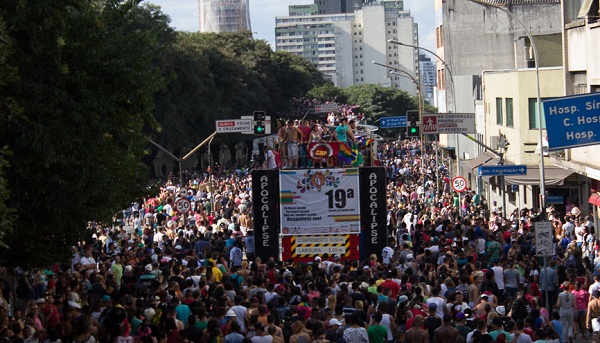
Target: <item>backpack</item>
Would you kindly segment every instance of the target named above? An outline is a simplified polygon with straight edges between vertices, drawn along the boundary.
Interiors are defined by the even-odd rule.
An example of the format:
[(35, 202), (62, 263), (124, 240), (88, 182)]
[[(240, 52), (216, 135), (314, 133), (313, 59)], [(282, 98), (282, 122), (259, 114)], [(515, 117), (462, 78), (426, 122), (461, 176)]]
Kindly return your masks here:
[(234, 291), (238, 292), (240, 289), (240, 280), (241, 276), (237, 274), (236, 273), (234, 277), (233, 273), (230, 277)]

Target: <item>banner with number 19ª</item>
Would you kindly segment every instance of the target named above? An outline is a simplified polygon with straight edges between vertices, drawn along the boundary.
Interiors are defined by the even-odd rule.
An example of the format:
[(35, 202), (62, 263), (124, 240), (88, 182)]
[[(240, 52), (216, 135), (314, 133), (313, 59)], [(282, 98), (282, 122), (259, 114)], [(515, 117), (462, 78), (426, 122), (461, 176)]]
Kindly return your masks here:
[(281, 235), (297, 235), (343, 233), (360, 233), (359, 179), (358, 168), (348, 168), (346, 169), (295, 170), (280, 170), (280, 191)]

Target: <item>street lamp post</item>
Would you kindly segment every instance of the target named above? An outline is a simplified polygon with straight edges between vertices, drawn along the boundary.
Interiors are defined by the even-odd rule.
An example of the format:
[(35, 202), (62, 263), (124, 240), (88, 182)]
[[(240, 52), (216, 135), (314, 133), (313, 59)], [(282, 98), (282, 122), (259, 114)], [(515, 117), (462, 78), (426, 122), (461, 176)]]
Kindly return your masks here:
[[(394, 39), (390, 39), (386, 42), (392, 44), (409, 47), (416, 49), (425, 51), (433, 55), (444, 65), (445, 69), (450, 77), (451, 84), (452, 89), (453, 103), (453, 110), (456, 114), (457, 110), (456, 97), (456, 93), (455, 84), (453, 78), (453, 74), (450, 67), (446, 63), (444, 59), (443, 59), (434, 52), (426, 48), (420, 46), (408, 44), (403, 43)], [(455, 133), (456, 147), (456, 170), (457, 174), (460, 174), (460, 164), (459, 141), (459, 135)], [(449, 113), (448, 109), (445, 110)], [(446, 101), (447, 103), (447, 96)]]
[(543, 132), (542, 125), (541, 100), (539, 74), (539, 58), (536, 44), (531, 34), (524, 23), (502, 6), (508, 4), (509, 1), (499, 4), (493, 4), (483, 0), (468, 0), (474, 3), (487, 7), (489, 6), (500, 10), (507, 14), (512, 19), (516, 21), (521, 26), (531, 43), (535, 60), (536, 102), (536, 107), (538, 123), (538, 130), (540, 146), (540, 194), (541, 192), (540, 201), (540, 208), (543, 220), (546, 220), (546, 209), (545, 202), (546, 204), (545, 175), (545, 168), (543, 156)]
[[(376, 61), (372, 61), (371, 63), (385, 68), (390, 69), (390, 74), (393, 74), (409, 78), (416, 85), (417, 91), (418, 105), (419, 119), (421, 122), (423, 121), (422, 117), (424, 108), (424, 102), (421, 89), (420, 84), (414, 76), (408, 72), (399, 68), (387, 65)], [(420, 133), (421, 155), (421, 167), (423, 170), (423, 175), (425, 171), (424, 162), (424, 153), (425, 153), (423, 136), (423, 132), (421, 129)], [(436, 174), (436, 187), (438, 187), (439, 175)], [(423, 186), (425, 189), (425, 178), (423, 178)], [(439, 170), (438, 166), (436, 164), (436, 169)], [(437, 157), (436, 160), (437, 163)]]
[[(546, 215), (546, 208), (545, 171), (543, 149), (543, 132), (542, 125), (541, 102), (539, 74), (539, 58), (536, 44), (531, 34), (522, 21), (502, 6), (508, 4), (510, 0), (508, 0), (501, 4), (491, 4), (484, 0), (468, 0), (470, 1), (486, 7), (490, 6), (500, 10), (507, 14), (512, 19), (518, 23), (522, 28), (530, 41), (533, 50), (535, 62), (536, 88), (536, 95), (537, 99), (536, 106), (538, 123), (538, 127), (540, 150), (540, 207), (542, 219), (543, 221), (547, 220)], [(548, 274), (547, 257), (544, 257), (544, 263), (546, 266), (545, 275), (546, 279), (545, 281), (546, 289), (545, 291), (546, 305), (549, 306), (548, 283)]]

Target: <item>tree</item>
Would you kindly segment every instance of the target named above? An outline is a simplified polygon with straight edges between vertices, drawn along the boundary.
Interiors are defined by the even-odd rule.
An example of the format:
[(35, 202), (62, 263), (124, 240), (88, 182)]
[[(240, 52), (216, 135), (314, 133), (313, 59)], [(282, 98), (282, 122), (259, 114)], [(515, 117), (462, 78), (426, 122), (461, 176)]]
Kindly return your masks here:
[(9, 248), (0, 249), (0, 264), (8, 266), (43, 266), (71, 257), (69, 248), (86, 234), (86, 224), (89, 219), (109, 220), (134, 197), (143, 193), (147, 182), (147, 169), (141, 162), (147, 142), (138, 135), (144, 127), (156, 127), (152, 116), (153, 96), (164, 84), (163, 75), (158, 67), (160, 53), (171, 32), (166, 18), (155, 8), (140, 6), (138, 1), (99, 0), (95, 1), (55, 0), (38, 1), (23, 5), (23, 1), (7, 0), (0, 3), (0, 16), (6, 20), (10, 38), (14, 43), (14, 52), (9, 55), (9, 63), (17, 68), (18, 82), (10, 85), (0, 84), (0, 92), (19, 106), (3, 107), (0, 118), (0, 146), (7, 145), (15, 154), (5, 157), (10, 164), (6, 171), (7, 184), (18, 219), (14, 221), (14, 231), (4, 239)]
[[(300, 57), (283, 52), (273, 52), (266, 41), (252, 39), (251, 32), (225, 33), (194, 33), (178, 32), (176, 41), (170, 47), (165, 68), (172, 77), (169, 81), (168, 86), (156, 96), (155, 118), (162, 129), (156, 140), (162, 145), (181, 154), (181, 149), (190, 149), (213, 132), (215, 120), (238, 118), (243, 115), (251, 115), (254, 110), (264, 110), (273, 117), (276, 112), (289, 107), (289, 99), (303, 95), (315, 85), (326, 84), (325, 80), (315, 67)], [(236, 134), (219, 135), (213, 144), (217, 148), (220, 143), (229, 144), (254, 137)]]

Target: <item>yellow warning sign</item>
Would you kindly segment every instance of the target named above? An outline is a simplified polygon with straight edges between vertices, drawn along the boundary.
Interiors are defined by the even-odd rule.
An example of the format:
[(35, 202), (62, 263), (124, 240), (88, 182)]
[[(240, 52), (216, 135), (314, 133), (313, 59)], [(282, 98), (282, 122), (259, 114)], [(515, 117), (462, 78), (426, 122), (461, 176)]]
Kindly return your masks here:
[(291, 238), (291, 247), (292, 257), (296, 257), (300, 258), (307, 257), (318, 256), (326, 254), (332, 255), (339, 254), (346, 257), (350, 255), (350, 235), (317, 235), (315, 236), (300, 236)]

